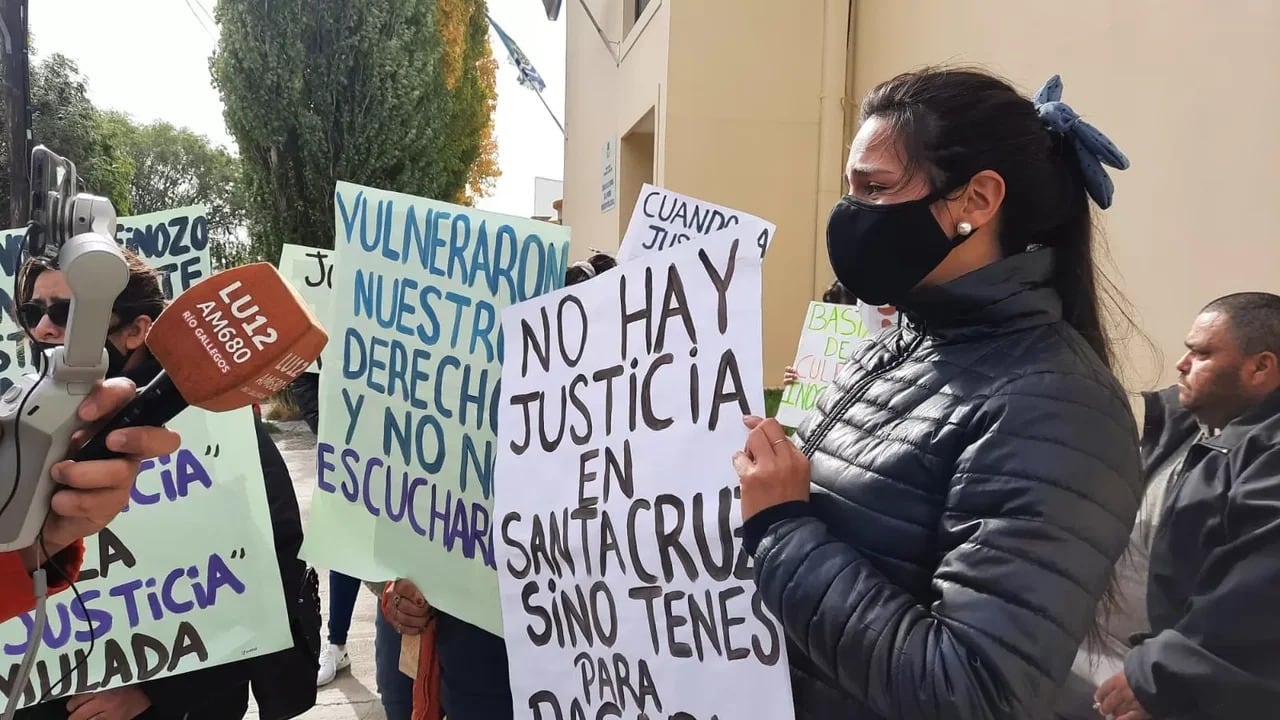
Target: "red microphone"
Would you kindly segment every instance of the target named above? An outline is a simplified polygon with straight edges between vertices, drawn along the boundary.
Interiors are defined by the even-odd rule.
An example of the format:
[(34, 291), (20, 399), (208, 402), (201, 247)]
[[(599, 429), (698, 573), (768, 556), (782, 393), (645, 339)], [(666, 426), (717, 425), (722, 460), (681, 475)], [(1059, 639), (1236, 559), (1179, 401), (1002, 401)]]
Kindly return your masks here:
[(257, 263), (219, 272), (182, 293), (156, 318), (146, 340), (147, 348), (164, 369), (138, 395), (72, 455), (75, 460), (105, 459), (121, 456), (106, 447), (106, 436), (123, 427), (163, 425), (190, 405), (216, 412), (238, 409), (265, 400), (291, 383), (319, 357), (329, 337), (297, 292), (270, 263)]

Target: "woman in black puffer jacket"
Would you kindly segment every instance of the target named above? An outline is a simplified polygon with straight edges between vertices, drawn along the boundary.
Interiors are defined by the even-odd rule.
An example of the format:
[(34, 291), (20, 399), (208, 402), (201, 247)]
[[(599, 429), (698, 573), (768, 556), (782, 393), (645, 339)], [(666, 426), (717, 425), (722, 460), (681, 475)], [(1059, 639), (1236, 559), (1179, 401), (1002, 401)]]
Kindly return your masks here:
[(978, 71), (930, 70), (900, 76), (874, 89), (866, 99), (848, 167), (850, 194), (835, 207), (828, 226), (829, 254), (837, 278), (864, 303), (898, 305), (905, 321), (864, 344), (789, 443), (778, 423), (748, 417), (749, 441), (733, 461), (741, 479), (744, 540), (753, 553), (758, 592), (786, 630), (798, 718), (873, 720), (1035, 720), (1050, 716), (1054, 697), (1091, 625), (1134, 521), (1141, 485), (1136, 423), (1112, 366), (1095, 282), (1089, 197), (1105, 209), (1113, 189), (1099, 161), (1123, 169), (1129, 163), (1109, 141), (1062, 104), (1056, 77), (1031, 101), (1000, 80)]

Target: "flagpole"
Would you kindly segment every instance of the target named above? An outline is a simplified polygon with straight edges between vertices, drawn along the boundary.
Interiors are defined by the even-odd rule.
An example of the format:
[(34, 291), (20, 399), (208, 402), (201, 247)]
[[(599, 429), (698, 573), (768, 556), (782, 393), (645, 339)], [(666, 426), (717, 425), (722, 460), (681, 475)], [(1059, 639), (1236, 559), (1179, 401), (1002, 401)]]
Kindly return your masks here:
[(518, 47), (513, 39), (509, 37), (486, 11), (486, 18), (489, 24), (498, 35), (500, 40), (506, 49), (510, 60), (515, 66), (520, 76), (518, 82), (523, 86), (534, 91), (538, 96), (544, 107), (560, 129), (563, 137), (567, 138), (567, 133), (562, 123), (549, 106), (542, 94), (542, 90), (545, 86), (541, 78), (533, 67), (531, 62)]
[(567, 133), (563, 125), (545, 100), (541, 91), (537, 90), (535, 86), (535, 92), (551, 117), (554, 120), (561, 132), (563, 137), (567, 138)]

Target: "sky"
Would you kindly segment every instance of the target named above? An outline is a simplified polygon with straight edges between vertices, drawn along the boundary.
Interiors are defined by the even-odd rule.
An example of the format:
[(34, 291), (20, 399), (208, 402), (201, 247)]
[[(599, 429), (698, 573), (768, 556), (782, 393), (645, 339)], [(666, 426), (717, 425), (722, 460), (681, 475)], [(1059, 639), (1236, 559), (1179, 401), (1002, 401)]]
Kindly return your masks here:
[[(36, 53), (33, 60), (56, 51), (76, 60), (88, 81), (90, 99), (99, 107), (124, 111), (140, 122), (163, 120), (207, 136), (216, 144), (235, 148), (223, 121), (221, 99), (209, 80), (208, 60), (216, 45), (217, 32), (211, 17), (215, 0), (33, 0), (30, 4), (30, 25)], [(534, 214), (534, 177), (563, 178), (563, 135), (534, 92), (517, 84), (517, 72), (493, 30), (489, 34), (494, 56), (498, 61), (498, 104), (495, 119), (501, 175), (491, 196), (478, 203), (484, 209), (524, 216)], [(539, 0), (489, 0), (489, 13), (518, 44), (548, 85), (542, 95), (557, 117), (564, 118), (565, 18), (550, 23)]]

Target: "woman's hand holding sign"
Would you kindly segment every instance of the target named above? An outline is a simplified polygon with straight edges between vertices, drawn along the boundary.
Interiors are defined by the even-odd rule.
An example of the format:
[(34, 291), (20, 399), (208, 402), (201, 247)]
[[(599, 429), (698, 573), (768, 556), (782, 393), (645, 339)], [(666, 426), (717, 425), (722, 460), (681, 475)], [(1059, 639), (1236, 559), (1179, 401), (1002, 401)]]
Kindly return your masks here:
[(389, 592), (384, 597), (382, 608), (384, 616), (394, 629), (402, 635), (419, 635), (425, 629), (434, 610), (413, 582), (407, 579), (399, 579), (393, 583)]
[(808, 502), (810, 494), (810, 462), (789, 439), (777, 420), (748, 416), (743, 421), (750, 431), (744, 450), (735, 454), (733, 458), (734, 468), (740, 478), (742, 516), (744, 521), (764, 510), (784, 503), (796, 501)]

